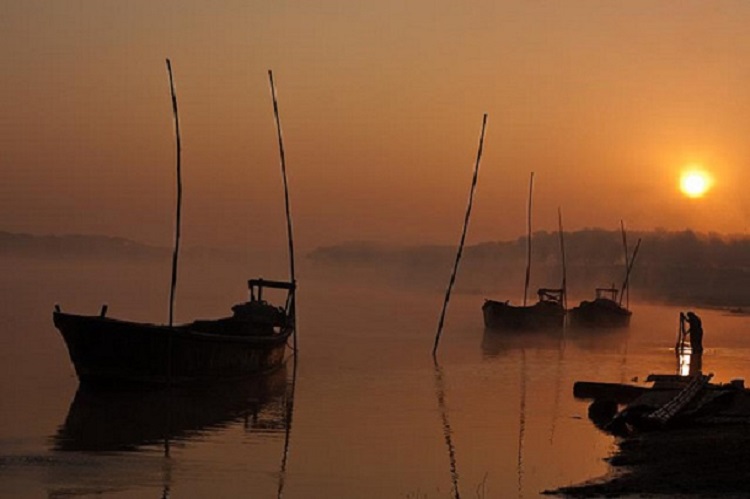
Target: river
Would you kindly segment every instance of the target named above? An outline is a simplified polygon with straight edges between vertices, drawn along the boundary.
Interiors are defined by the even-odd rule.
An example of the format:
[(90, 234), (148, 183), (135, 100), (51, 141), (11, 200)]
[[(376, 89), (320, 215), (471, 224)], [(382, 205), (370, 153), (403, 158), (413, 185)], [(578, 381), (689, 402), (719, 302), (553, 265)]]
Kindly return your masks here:
[[(681, 366), (673, 351), (680, 307), (636, 303), (630, 329), (511, 335), (483, 331), (480, 295), (454, 294), (450, 304), (436, 366), (430, 355), (443, 296), (442, 291), (409, 288), (363, 279), (347, 279), (347, 271), (301, 269), (298, 311), (299, 355), (274, 377), (259, 384), (199, 395), (92, 397), (77, 393), (78, 384), (63, 341), (50, 320), (55, 302), (67, 311), (96, 314), (102, 303), (109, 303), (109, 316), (149, 322), (166, 322), (169, 270), (162, 263), (58, 261), (5, 258), (0, 283), (4, 304), (0, 309), (0, 496), (18, 498), (56, 497), (161, 498), (235, 497), (346, 498), (535, 497), (542, 491), (600, 476), (609, 471), (605, 459), (616, 449), (613, 438), (598, 431), (587, 418), (587, 402), (572, 398), (574, 381), (643, 382), (649, 373), (676, 373)], [(246, 273), (223, 263), (187, 262), (180, 282), (176, 308), (178, 321), (221, 316), (245, 297)], [(750, 352), (749, 319), (717, 310), (697, 310), (705, 325), (703, 369), (720, 382), (744, 377)]]

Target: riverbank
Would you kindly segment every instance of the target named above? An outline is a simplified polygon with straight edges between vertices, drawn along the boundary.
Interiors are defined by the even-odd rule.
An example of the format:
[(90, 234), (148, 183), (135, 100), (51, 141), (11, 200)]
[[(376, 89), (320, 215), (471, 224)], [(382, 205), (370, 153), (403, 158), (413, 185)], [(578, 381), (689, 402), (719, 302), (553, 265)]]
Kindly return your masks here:
[(750, 477), (750, 428), (746, 425), (736, 425), (710, 428), (696, 428), (644, 433), (624, 438), (618, 442), (618, 451), (609, 461), (613, 469), (609, 475), (595, 480), (544, 492), (545, 494), (569, 497), (604, 497), (665, 495), (670, 497), (695, 496), (747, 497)]

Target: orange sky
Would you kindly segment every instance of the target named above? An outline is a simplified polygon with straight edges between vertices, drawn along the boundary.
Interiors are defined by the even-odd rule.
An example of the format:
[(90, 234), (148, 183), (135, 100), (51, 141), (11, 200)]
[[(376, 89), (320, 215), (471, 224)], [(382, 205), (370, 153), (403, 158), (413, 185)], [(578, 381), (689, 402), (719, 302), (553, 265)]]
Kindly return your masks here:
[[(173, 61), (183, 130), (184, 240), (187, 245), (277, 246), (285, 244), (282, 190), (266, 70), (273, 69), (279, 89), (297, 241), (303, 249), (348, 240), (456, 244), (460, 233), (482, 117), (489, 112), (486, 146), (468, 242), (516, 237), (525, 231), (525, 198), (529, 171), (536, 171), (535, 228), (554, 230), (558, 204), (563, 208), (566, 230), (597, 226), (615, 229), (622, 218), (631, 229), (667, 228), (747, 234), (750, 202), (743, 190), (750, 180), (750, 4), (745, 2), (575, 1), (500, 2), (397, 1), (361, 2), (319, 0), (315, 2), (82, 0), (60, 2), (17, 0), (0, 5), (0, 230), (37, 233), (103, 233), (169, 246), (174, 208), (174, 141), (164, 57)], [(704, 199), (688, 200), (676, 190), (684, 164), (697, 162), (714, 174), (716, 184)]]

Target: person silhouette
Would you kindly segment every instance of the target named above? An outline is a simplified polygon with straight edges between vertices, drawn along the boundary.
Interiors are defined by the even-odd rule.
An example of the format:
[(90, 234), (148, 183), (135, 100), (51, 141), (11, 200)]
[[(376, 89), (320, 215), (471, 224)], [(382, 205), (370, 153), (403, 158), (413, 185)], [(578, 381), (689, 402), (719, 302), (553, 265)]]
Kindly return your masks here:
[(703, 337), (703, 333), (702, 322), (699, 316), (697, 316), (694, 312), (690, 311), (686, 313), (686, 319), (690, 328), (685, 332), (690, 338), (690, 344), (692, 352), (703, 352), (703, 347), (702, 343)]

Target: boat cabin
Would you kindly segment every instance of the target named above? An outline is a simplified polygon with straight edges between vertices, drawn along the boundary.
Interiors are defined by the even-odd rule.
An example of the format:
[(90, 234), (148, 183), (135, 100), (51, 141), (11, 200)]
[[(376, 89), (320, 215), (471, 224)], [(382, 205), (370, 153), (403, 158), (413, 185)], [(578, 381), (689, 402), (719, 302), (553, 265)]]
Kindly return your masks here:
[(596, 300), (604, 299), (612, 301), (617, 303), (617, 299), (619, 291), (616, 287), (612, 287), (608, 288), (595, 288), (596, 296)]
[(539, 302), (542, 303), (558, 304), (562, 305), (564, 297), (564, 289), (559, 288), (555, 289), (549, 288), (541, 288), (537, 291)]

